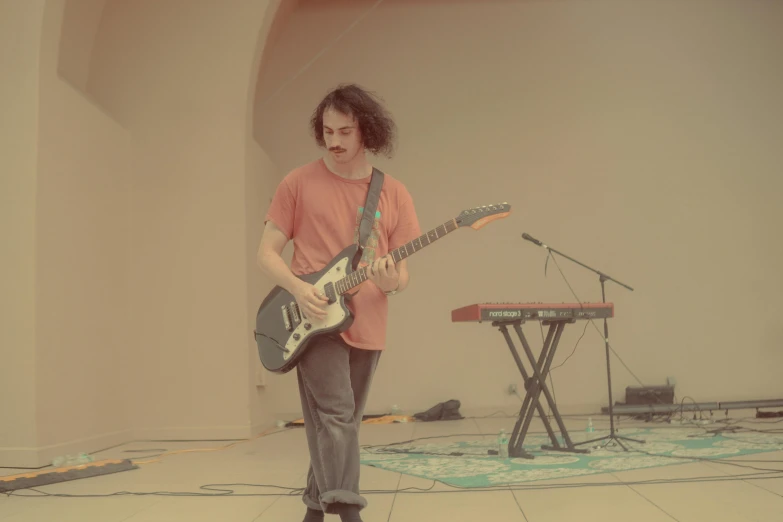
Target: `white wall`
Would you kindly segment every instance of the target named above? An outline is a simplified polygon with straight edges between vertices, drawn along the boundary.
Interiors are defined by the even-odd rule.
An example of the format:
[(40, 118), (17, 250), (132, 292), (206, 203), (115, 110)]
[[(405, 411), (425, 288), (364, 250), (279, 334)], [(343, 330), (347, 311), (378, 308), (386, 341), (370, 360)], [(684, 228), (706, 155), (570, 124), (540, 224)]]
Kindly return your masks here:
[[(245, 195), (247, 213), (246, 246), (247, 307), (248, 311), (246, 331), (253, 332), (255, 328), (256, 313), (263, 298), (273, 285), (259, 269), (257, 262), (257, 247), (261, 239), (266, 211), (277, 184), (281, 176), (278, 168), (272, 162), (268, 154), (248, 135), (246, 168), (247, 172)], [(277, 393), (280, 381), (275, 379), (270, 379), (270, 375), (263, 367), (260, 361), (254, 337), (250, 335), (249, 339), (246, 365), (249, 384), (249, 398), (252, 432), (257, 433), (277, 416)]]
[(44, 15), (41, 62), (40, 113), (36, 232), (36, 417), (39, 457), (48, 462), (53, 456), (84, 450), (88, 447), (106, 447), (126, 441), (131, 436), (128, 403), (135, 376), (131, 310), (128, 285), (132, 252), (129, 241), (131, 212), (129, 191), (131, 175), (130, 134), (81, 92), (57, 75), (62, 22), (66, 7), (65, 1), (49, 1)]
[[(388, 0), (268, 105), (262, 102), (361, 13), (355, 2), (300, 2), (280, 9), (288, 22), (276, 28), (276, 47), (261, 57), (279, 1), (190, 2), (33, 1), (1, 4), (0, 55), (7, 80), (0, 84), (3, 254), (0, 392), (15, 399), (0, 406), (0, 466), (41, 466), (58, 453), (89, 451), (134, 438), (228, 438), (249, 436), (279, 417), (300, 415), (294, 375), (264, 375), (258, 388), (252, 327), (258, 304), (271, 285), (255, 270), (255, 251), (271, 191), (287, 171), (319, 154), (307, 132), (309, 114), (322, 95), (337, 83), (355, 80), (381, 92), (394, 112), (402, 133), (398, 157), (377, 164), (405, 182), (413, 193), (423, 228), (435, 226), (467, 207), (508, 199), (515, 214), (478, 232), (464, 230), (411, 260), (413, 286), (392, 301), (390, 338), (368, 409), (383, 412), (394, 402), (413, 412), (454, 397), (470, 408), (518, 407), (502, 390), (519, 377), (499, 334), (487, 325), (452, 325), (449, 310), (479, 301), (560, 301), (573, 299), (553, 265), (543, 277), (543, 252), (518, 238), (524, 230), (636, 287), (634, 294), (610, 285), (608, 297), (618, 305), (611, 336), (616, 350), (636, 374), (649, 384), (677, 376), (679, 393), (700, 400), (779, 397), (781, 287), (779, 221), (783, 71), (775, 50), (781, 48), (782, 6), (766, 2), (412, 2)], [(591, 330), (567, 365), (554, 373), (558, 400), (568, 408), (593, 408), (606, 402), (601, 336)], [(595, 279), (562, 259), (561, 266), (583, 300), (599, 298)], [(557, 363), (568, 355), (582, 330), (574, 326), (563, 339)], [(634, 379), (615, 361), (616, 394)]]
[(15, 81), (0, 81), (0, 164), (0, 234), (4, 239), (0, 244), (0, 295), (0, 357), (5, 363), (0, 366), (0, 396), (13, 399), (0, 402), (0, 465), (12, 466), (21, 464), (36, 445), (35, 412), (35, 232), (37, 172), (37, 140), (39, 121), (39, 79), (40, 27), (44, 6), (43, 1), (5, 2), (0, 4), (0, 61), (5, 77)]
[(52, 0), (12, 6), (3, 4), (3, 70), (11, 73), (2, 86), (3, 142), (10, 149), (3, 156), (3, 222), (8, 239), (2, 282), (10, 309), (4, 314), (2, 394), (16, 398), (0, 410), (0, 466), (45, 466), (54, 455), (99, 449), (138, 438), (242, 438), (264, 428), (274, 417), (255, 382), (252, 296), (261, 293), (266, 282), (251, 269), (262, 224), (255, 222), (278, 171), (250, 137), (254, 81), (278, 1), (238, 0), (228, 3)]
[[(678, 378), (677, 398), (687, 395), (699, 401), (779, 397), (783, 339), (779, 233), (783, 127), (783, 63), (778, 56), (783, 44), (783, 3), (754, 1), (701, 1), (417, 2), (386, 0), (267, 105), (264, 101), (370, 7), (370, 2), (335, 2), (304, 1), (292, 15), (259, 81), (256, 133), (273, 160), (284, 173), (319, 154), (307, 130), (308, 116), (326, 91), (338, 83), (355, 81), (383, 95), (401, 128), (397, 157), (376, 162), (409, 186), (425, 231), (455, 215), (463, 208), (507, 200), (515, 207), (512, 216), (478, 231), (461, 232), (411, 259), (411, 288), (391, 302), (389, 339), (368, 409), (385, 412), (394, 402), (414, 413), (449, 398), (461, 399), (465, 408), (519, 407), (519, 400), (504, 393), (509, 383), (521, 381), (501, 334), (489, 325), (452, 324), (450, 310), (477, 302), (575, 301), (553, 262), (544, 277), (544, 252), (519, 237), (524, 231), (636, 288), (632, 293), (610, 283), (607, 298), (616, 304), (616, 317), (610, 323), (612, 346), (644, 384), (663, 384), (668, 375)], [(569, 363), (554, 372), (557, 400), (567, 409), (595, 409), (607, 403), (604, 349), (600, 334), (591, 326)], [(557, 260), (582, 301), (601, 301), (598, 278), (564, 259)], [(639, 384), (613, 356), (614, 398), (624, 400), (625, 386)], [(559, 364), (571, 353), (585, 325), (568, 327), (554, 363)], [(525, 327), (529, 340), (539, 347), (542, 334), (534, 324)], [(298, 398), (290, 392), (280, 410), (295, 411)]]
[(88, 91), (132, 133), (134, 170), (131, 194), (133, 212), (130, 241), (133, 250), (130, 283), (134, 315), (135, 354), (144, 375), (144, 385), (135, 389), (132, 416), (136, 434), (143, 437), (238, 438), (250, 434), (248, 362), (248, 339), (253, 337), (247, 322), (246, 141), (248, 90), (254, 74), (259, 33), (269, 3), (236, 0), (227, 5), (208, 2), (107, 2), (94, 47)]

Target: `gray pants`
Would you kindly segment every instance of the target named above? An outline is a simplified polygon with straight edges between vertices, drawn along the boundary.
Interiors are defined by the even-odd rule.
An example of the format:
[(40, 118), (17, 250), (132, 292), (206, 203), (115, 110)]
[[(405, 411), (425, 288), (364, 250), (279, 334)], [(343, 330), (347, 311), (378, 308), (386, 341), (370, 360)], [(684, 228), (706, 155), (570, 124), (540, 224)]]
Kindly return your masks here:
[(335, 513), (335, 503), (354, 504), (363, 509), (368, 503), (359, 493), (360, 457), (358, 434), (372, 379), (380, 357), (381, 351), (356, 349), (349, 346), (340, 338), (322, 337), (304, 353), (297, 366), (297, 373), (305, 428), (311, 460), (303, 500), (308, 507), (330, 513)]

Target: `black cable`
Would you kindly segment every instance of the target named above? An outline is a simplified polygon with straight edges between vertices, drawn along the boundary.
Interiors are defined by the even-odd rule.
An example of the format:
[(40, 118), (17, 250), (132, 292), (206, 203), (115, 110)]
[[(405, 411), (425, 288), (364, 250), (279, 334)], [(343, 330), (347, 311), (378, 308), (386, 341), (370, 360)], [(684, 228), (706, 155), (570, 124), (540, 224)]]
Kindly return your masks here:
[(521, 505), (516, 497), (516, 495), (514, 495), (513, 491), (509, 486), (509, 490), (511, 493), (513, 498), (519, 509), (522, 514), (523, 518), (525, 522), (529, 522), (529, 520), (526, 515)]
[(500, 418), (511, 418), (517, 416), (515, 415), (509, 414), (501, 410), (499, 410), (491, 414), (484, 416), (473, 416), (463, 417), (463, 419), (479, 419), (494, 418), (498, 413), (502, 413), (504, 417), (497, 417)]
[[(613, 348), (611, 344), (592, 319), (587, 320), (592, 324), (601, 337), (605, 342), (609, 349), (626, 369), (642, 387), (646, 386), (633, 372), (622, 359)], [(550, 250), (547, 259), (551, 256), (554, 262), (563, 279), (574, 297), (581, 307), (583, 304), (582, 300), (577, 295), (564, 273), (560, 267), (555, 256), (552, 256)], [(657, 401), (662, 404), (665, 404), (660, 398), (656, 396)], [(565, 361), (553, 369), (553, 370), (565, 364)], [(565, 360), (567, 361), (576, 350), (575, 346), (573, 353)], [(587, 323), (583, 332), (583, 337), (587, 327)], [(668, 417), (671, 418), (671, 413)], [(577, 346), (579, 342), (577, 341)]]
[(383, 447), (395, 446), (407, 444), (423, 440), (428, 440), (445, 438), (456, 437), (478, 437), (495, 436), (492, 434), (483, 433), (479, 434), (468, 434), (464, 433), (462, 434), (440, 435), (436, 436), (422, 437), (416, 438), (409, 440), (385, 444), (373, 445), (361, 445), (360, 448), (367, 449), (373, 449)]
[[(678, 460), (710, 462), (735, 466), (738, 467), (757, 471), (770, 472), (779, 472), (783, 473), (783, 470), (767, 468), (762, 468), (746, 465), (739, 462), (721, 458), (715, 458), (692, 456), (683, 456), (658, 454), (647, 452), (638, 448), (634, 448), (633, 451), (649, 456), (667, 458)], [(763, 462), (774, 462), (772, 461), (760, 461)], [(743, 460), (742, 462), (748, 462)]]
[[(641, 386), (646, 386), (630, 369), (613, 348), (611, 344), (606, 339), (606, 344), (620, 362), (636, 380)], [(568, 281), (559, 265), (555, 256), (551, 256), (558, 270), (577, 301), (581, 306), (583, 303), (578, 297)], [(604, 335), (592, 319), (588, 320), (593, 325), (603, 340), (604, 339)]]
[(424, 455), (428, 456), (449, 457), (487, 457), (488, 453), (469, 453), (461, 452), (439, 453), (427, 451), (418, 451), (411, 449), (406, 450), (404, 449), (397, 450), (393, 449), (379, 449), (368, 453), (372, 455), (395, 454)]
[[(604, 334), (595, 323), (593, 319), (589, 319), (590, 322), (605, 342), (605, 344), (629, 373), (642, 387), (646, 386), (632, 370), (628, 366), (614, 349), (608, 339), (606, 339)], [(559, 265), (555, 256), (551, 256), (551, 251), (548, 251), (547, 262), (550, 256), (552, 258), (563, 279), (574, 297), (581, 306), (583, 303), (576, 293)], [(661, 404), (665, 404), (660, 398), (656, 396), (656, 400)], [(682, 416), (682, 410), (683, 406), (681, 403), (680, 413)], [(672, 414), (669, 414), (669, 419), (671, 419)], [(558, 367), (565, 363), (565, 361), (558, 366)], [(546, 263), (545, 265), (545, 274), (546, 272)], [(585, 332), (587, 326), (585, 324)]]
[(779, 446), (783, 444), (783, 440), (776, 442), (765, 442), (749, 440), (730, 436), (724, 434), (720, 434), (720, 436), (728, 440), (745, 443), (746, 444), (766, 445), (773, 446)]
[[(517, 491), (579, 487), (602, 487), (602, 486), (695, 483), (727, 481), (763, 480), (783, 478), (783, 470), (763, 468), (747, 465), (747, 463), (779, 463), (781, 460), (747, 460), (739, 461), (717, 458), (655, 454), (634, 447), (634, 451), (650, 456), (692, 461), (714, 462), (757, 471), (749, 474), (711, 476), (682, 479), (655, 479), (643, 481), (600, 483), (593, 482), (587, 483), (548, 484), (541, 485), (514, 483), (503, 486), (495, 486), (475, 488), (464, 487), (433, 480), (433, 485), (427, 489), (414, 487), (392, 490), (375, 490), (361, 491), (365, 494), (388, 494), (411, 493), (424, 494), (499, 491)], [(202, 497), (225, 496), (241, 497), (250, 496), (294, 496), (301, 495), (304, 489), (268, 484), (254, 484), (237, 483), (233, 484), (208, 484), (199, 488), (213, 493), (156, 491), (152, 492), (135, 492), (123, 491), (107, 494), (67, 494), (49, 493), (33, 488), (8, 492), (6, 496), (35, 497), (92, 498), (100, 498), (116, 496), (193, 496)], [(269, 488), (287, 491), (289, 493), (264, 493), (242, 494), (230, 489), (216, 489), (236, 486)], [(476, 436), (487, 437), (493, 434), (457, 434), (415, 438), (410, 440), (383, 445), (387, 447), (425, 440), (448, 438), (456, 436)], [(431, 491), (437, 481), (451, 487), (453, 491)], [(36, 495), (23, 494), (18, 491), (32, 490)], [(382, 445), (364, 445), (363, 448), (378, 448)], [(750, 430), (764, 432), (764, 430)]]
[(585, 327), (582, 334), (577, 341), (577, 342), (573, 350), (569, 356), (561, 363), (550, 370), (551, 371), (553, 371), (564, 365), (574, 354), (577, 348), (579, 343), (584, 336), (585, 335), (588, 324), (587, 320), (585, 323)]
[[(433, 485), (427, 489), (415, 487), (391, 490), (361, 490), (360, 493), (365, 495), (386, 494), (436, 494), (473, 493), (503, 491), (531, 491), (557, 489), (623, 486), (663, 484), (700, 483), (732, 481), (765, 480), (783, 478), (783, 470), (774, 470), (773, 472), (732, 475), (710, 475), (701, 477), (628, 481), (569, 483), (536, 485), (532, 484), (514, 483), (503, 486), (480, 487), (472, 488), (444, 483), (433, 479)], [(69, 494), (49, 493), (33, 488), (25, 488), (38, 494), (34, 495), (21, 494), (16, 490), (8, 493), (7, 496), (12, 496), (34, 498), (43, 497), (78, 498), (101, 498), (117, 496), (164, 496), (187, 497), (263, 497), (298, 496), (303, 493), (304, 488), (293, 488), (274, 485), (236, 483), (238, 484), (211, 484), (200, 486), (200, 489), (217, 493), (177, 492), (156, 491), (152, 492), (134, 492), (124, 491), (106, 494)], [(214, 489), (219, 487), (224, 488), (229, 486), (260, 487), (289, 490), (289, 493), (237, 493), (231, 489)], [(438, 481), (452, 488), (451, 490), (432, 490)], [(773, 492), (777, 495), (783, 497), (783, 495)]]
[[(533, 484), (513, 483), (502, 486), (479, 487), (474, 488), (443, 483), (442, 481), (433, 480), (433, 485), (426, 489), (415, 487), (410, 487), (399, 490), (362, 490), (360, 494), (395, 494), (399, 493), (420, 494), (429, 494), (504, 491), (509, 490), (516, 491), (559, 489), (598, 486), (596, 487), (623, 485), (667, 484), (680, 483), (736, 481), (749, 480), (767, 480), (771, 478), (783, 478), (783, 470), (774, 470), (774, 472), (752, 473), (737, 475), (710, 475), (702, 477), (666, 479), (654, 479), (626, 482), (620, 481), (601, 483), (591, 482), (555, 484)], [(450, 487), (455, 491), (444, 490), (432, 491), (434, 485), (439, 482)], [(211, 490), (214, 486), (231, 486), (235, 484), (216, 484), (203, 486), (199, 489)], [(303, 492), (303, 488), (288, 488), (296, 494)], [(239, 485), (254, 486), (249, 484), (241, 484)], [(769, 475), (778, 475), (773, 477)]]

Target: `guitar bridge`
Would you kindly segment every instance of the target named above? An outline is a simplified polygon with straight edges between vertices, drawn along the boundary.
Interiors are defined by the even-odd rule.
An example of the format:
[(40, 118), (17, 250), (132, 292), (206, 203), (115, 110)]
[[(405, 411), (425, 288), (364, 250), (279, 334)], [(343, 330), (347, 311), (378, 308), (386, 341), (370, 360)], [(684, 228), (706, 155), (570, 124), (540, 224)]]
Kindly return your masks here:
[(294, 302), (289, 303), (289, 308), (292, 316), (293, 322), (297, 324), (301, 323), (301, 315), (298, 303)]

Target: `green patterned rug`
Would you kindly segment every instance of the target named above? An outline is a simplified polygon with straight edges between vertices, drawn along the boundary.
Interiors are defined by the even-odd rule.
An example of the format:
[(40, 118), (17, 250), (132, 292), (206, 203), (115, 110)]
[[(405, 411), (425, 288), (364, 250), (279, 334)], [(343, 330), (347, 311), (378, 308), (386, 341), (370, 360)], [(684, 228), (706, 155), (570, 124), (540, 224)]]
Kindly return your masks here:
[[(541, 445), (550, 443), (546, 435), (528, 435), (524, 447), (536, 457), (532, 459), (504, 458), (488, 454), (489, 449), (497, 450), (496, 438), (487, 437), (483, 440), (434, 444), (418, 444), (414, 443), (362, 449), (361, 464), (427, 479), (436, 480), (452, 486), (467, 488), (487, 487), (541, 480), (559, 479), (578, 476), (686, 463), (701, 459), (722, 459), (751, 454), (783, 450), (783, 435), (752, 432), (714, 434), (698, 428), (661, 428), (657, 429), (625, 429), (620, 435), (645, 440), (644, 444), (626, 443), (631, 451), (627, 452), (616, 446), (592, 449), (590, 454), (578, 454), (541, 451)], [(609, 433), (598, 431), (589, 438), (598, 438)], [(583, 435), (579, 433), (571, 437), (576, 444)], [(461, 457), (450, 453), (464, 453)]]

